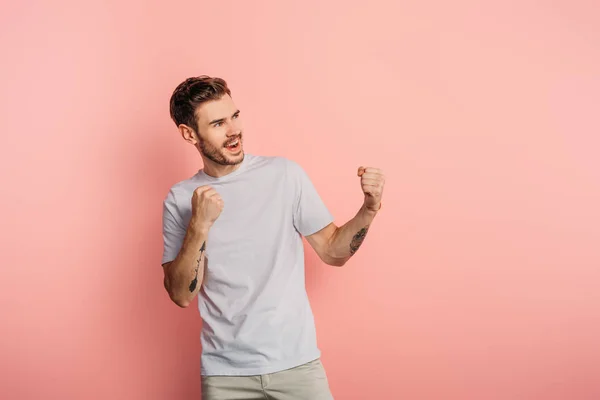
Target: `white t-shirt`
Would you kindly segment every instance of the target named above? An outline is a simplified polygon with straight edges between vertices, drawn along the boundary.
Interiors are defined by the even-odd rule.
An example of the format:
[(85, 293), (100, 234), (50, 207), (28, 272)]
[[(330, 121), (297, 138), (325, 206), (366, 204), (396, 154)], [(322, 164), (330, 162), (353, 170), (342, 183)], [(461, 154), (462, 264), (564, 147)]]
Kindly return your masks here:
[(272, 373), (297, 366), (319, 357), (314, 320), (305, 287), (304, 252), (302, 237), (315, 233), (331, 223), (333, 219), (304, 170), (295, 162), (281, 157), (269, 157), (246, 154), (242, 163), (236, 171), (220, 178), (210, 177), (201, 170), (196, 175), (173, 186), (164, 200), (163, 221), (164, 252), (162, 262), (170, 262), (178, 255), (191, 215), (191, 200), (193, 192), (198, 186), (209, 185), (219, 193), (224, 201), (224, 209), (209, 231), (206, 247), (207, 268), (198, 297), (199, 312), (202, 319), (201, 342), (202, 350), (201, 375), (255, 375)]

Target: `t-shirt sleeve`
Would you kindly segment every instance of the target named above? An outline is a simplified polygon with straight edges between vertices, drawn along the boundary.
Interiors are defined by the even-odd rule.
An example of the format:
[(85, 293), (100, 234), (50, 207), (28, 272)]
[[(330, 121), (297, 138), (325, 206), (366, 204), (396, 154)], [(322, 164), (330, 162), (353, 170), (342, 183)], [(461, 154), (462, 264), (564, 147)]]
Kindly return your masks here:
[(293, 219), (295, 228), (304, 236), (308, 236), (319, 231), (334, 221), (334, 218), (322, 200), (312, 182), (301, 166), (295, 162), (289, 161), (289, 172), (292, 178), (291, 180), (294, 184), (294, 188)]
[(186, 231), (177, 207), (176, 200), (173, 192), (171, 189), (163, 202), (163, 249), (162, 264), (172, 261), (175, 259), (182, 246)]

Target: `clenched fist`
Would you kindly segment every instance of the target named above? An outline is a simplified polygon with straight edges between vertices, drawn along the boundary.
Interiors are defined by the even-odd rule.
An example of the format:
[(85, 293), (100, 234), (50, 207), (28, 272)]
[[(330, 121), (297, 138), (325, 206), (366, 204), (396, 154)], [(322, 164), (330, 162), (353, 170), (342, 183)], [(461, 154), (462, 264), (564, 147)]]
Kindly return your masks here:
[(209, 229), (219, 216), (224, 206), (224, 202), (216, 190), (208, 186), (202, 186), (195, 189), (192, 198), (192, 219), (194, 224), (201, 229)]
[(364, 203), (366, 208), (372, 211), (378, 211), (381, 206), (381, 201), (385, 180), (384, 174), (380, 169), (368, 167), (361, 167), (358, 170), (358, 175), (361, 179), (361, 187), (365, 197)]

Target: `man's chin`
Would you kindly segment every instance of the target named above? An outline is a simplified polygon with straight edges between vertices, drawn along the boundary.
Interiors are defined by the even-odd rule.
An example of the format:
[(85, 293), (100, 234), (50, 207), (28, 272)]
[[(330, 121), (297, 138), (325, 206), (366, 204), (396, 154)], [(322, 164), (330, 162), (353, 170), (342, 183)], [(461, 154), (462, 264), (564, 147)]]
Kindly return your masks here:
[(223, 155), (223, 157), (226, 161), (227, 166), (228, 165), (236, 165), (242, 162), (244, 158), (245, 155), (243, 149), (238, 150), (237, 152), (233, 153), (226, 149)]

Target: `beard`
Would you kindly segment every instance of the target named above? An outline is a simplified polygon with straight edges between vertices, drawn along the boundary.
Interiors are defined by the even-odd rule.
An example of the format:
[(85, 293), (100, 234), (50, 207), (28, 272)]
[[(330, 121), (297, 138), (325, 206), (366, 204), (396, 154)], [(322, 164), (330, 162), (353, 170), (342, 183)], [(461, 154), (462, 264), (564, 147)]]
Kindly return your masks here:
[[(204, 156), (217, 164), (222, 165), (236, 165), (242, 162), (243, 158), (239, 159), (232, 159), (228, 157), (227, 151), (225, 148), (225, 144), (220, 148), (219, 148), (204, 140), (199, 137), (199, 147), (201, 152)], [(241, 141), (243, 136), (241, 134), (237, 137), (240, 141), (240, 145), (242, 154), (243, 156), (243, 149)]]

